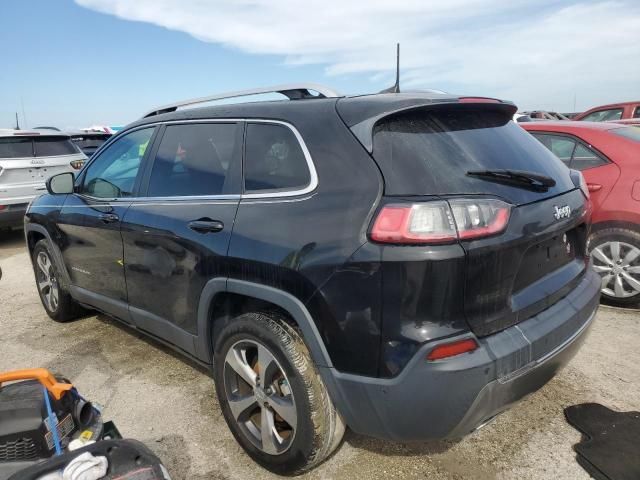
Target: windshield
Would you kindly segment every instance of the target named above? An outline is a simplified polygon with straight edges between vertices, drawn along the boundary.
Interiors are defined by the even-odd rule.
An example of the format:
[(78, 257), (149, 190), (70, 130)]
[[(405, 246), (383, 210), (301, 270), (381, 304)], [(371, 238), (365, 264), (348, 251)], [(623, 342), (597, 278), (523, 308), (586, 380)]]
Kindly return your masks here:
[(497, 185), (466, 175), (469, 170), (490, 170), (501, 169), (526, 171), (552, 177), (558, 184), (548, 192), (557, 194), (574, 188), (567, 169), (559, 160), (530, 135), (499, 111), (486, 108), (454, 108), (419, 110), (387, 117), (375, 127), (373, 156), (381, 167), (385, 180), (385, 194), (391, 195), (459, 194), (468, 193), (489, 193), (520, 197), (524, 201), (521, 194), (512, 192), (513, 186)]

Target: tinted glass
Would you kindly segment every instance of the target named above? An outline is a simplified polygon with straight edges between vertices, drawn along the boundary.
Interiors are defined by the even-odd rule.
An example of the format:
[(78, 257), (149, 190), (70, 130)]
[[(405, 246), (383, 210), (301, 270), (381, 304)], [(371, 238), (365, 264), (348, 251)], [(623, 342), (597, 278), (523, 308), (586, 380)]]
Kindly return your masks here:
[(135, 131), (118, 139), (105, 150), (91, 163), (87, 169), (83, 184), (82, 192), (88, 195), (99, 198), (117, 198), (131, 196), (142, 159), (147, 148), (153, 132), (153, 127)]
[(72, 143), (70, 139), (62, 137), (63, 138), (49, 137), (34, 137), (35, 153), (37, 157), (68, 155), (75, 154), (79, 152), (76, 146)]
[(291, 190), (300, 189), (308, 186), (311, 180), (309, 169), (304, 153), (294, 133), (287, 126), (272, 124), (249, 124), (247, 128), (245, 154), (245, 192), (260, 192), (278, 190)]
[(377, 125), (374, 132), (374, 156), (381, 168), (385, 179), (385, 193), (390, 195), (472, 193), (509, 193), (513, 190), (466, 175), (467, 170), (502, 169), (525, 170), (549, 176), (557, 180), (557, 189), (564, 190), (569, 182), (566, 168), (553, 155), (519, 126), (510, 121), (510, 116), (501, 111), (486, 109), (452, 108), (448, 109), (415, 111), (389, 117)]
[(578, 143), (576, 147), (573, 155), (573, 159), (571, 164), (571, 168), (578, 170), (583, 170), (595, 167), (608, 163), (593, 151), (583, 145)]
[(620, 109), (614, 109), (602, 110), (593, 112), (580, 120), (584, 121), (597, 121), (595, 122), (614, 120), (618, 120), (622, 117), (623, 109), (619, 108)]
[(33, 157), (33, 146), (31, 138), (9, 137), (0, 138), (0, 158), (16, 158)]
[(640, 118), (640, 107), (636, 107), (634, 111), (633, 119), (634, 118)]
[(569, 166), (576, 143), (575, 141), (567, 137), (545, 134), (533, 134), (535, 138), (539, 140), (546, 147), (559, 158), (565, 165)]
[(232, 160), (240, 152), (237, 137), (238, 124), (209, 123), (205, 124), (172, 125), (167, 127), (159, 147), (153, 166), (147, 196), (163, 197), (180, 196), (218, 195), (225, 193), (225, 183)]
[(611, 133), (622, 136), (626, 138), (640, 142), (640, 126), (635, 126), (633, 127), (626, 127), (614, 129), (610, 130)]

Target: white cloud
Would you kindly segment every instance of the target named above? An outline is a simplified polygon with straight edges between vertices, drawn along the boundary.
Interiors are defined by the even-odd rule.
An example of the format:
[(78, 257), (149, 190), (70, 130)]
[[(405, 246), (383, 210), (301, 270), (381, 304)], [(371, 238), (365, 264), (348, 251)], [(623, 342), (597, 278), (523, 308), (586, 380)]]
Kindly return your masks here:
[(386, 0), (325, 1), (263, 0), (75, 0), (80, 5), (125, 19), (146, 22), (187, 33), (203, 41), (221, 44), (247, 53), (280, 55), (286, 65), (322, 64), (328, 77), (362, 73), (379, 82), (382, 77), (390, 82), (395, 43), (402, 43), (402, 85), (407, 88), (432, 87), (473, 94), (493, 95), (513, 99), (525, 108), (572, 109), (575, 94), (581, 108), (608, 101), (637, 100), (640, 81), (640, 6), (637, 1), (570, 2), (561, 0), (513, 1), (493, 0), (390, 1)]

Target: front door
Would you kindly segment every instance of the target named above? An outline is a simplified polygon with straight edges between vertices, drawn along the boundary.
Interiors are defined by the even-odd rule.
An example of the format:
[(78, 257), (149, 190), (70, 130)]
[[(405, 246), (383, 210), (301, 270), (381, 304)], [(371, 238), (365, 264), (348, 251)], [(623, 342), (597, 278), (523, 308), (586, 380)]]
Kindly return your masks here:
[(142, 162), (154, 132), (154, 128), (143, 128), (120, 137), (93, 159), (76, 183), (76, 192), (68, 197), (60, 214), (59, 225), (64, 237), (61, 242), (63, 256), (69, 272), (75, 296), (124, 320), (128, 320), (126, 305), (127, 295), (124, 276), (122, 239), (120, 231), (122, 220), (138, 188)]
[(124, 244), (124, 261), (130, 314), (137, 327), (168, 341), (189, 353), (193, 353), (197, 326), (197, 314), (200, 295), (207, 281), (213, 278), (227, 276), (226, 256), (240, 195), (240, 177), (243, 123), (239, 122), (176, 123), (161, 128), (143, 180), (141, 195), (130, 207), (124, 217), (122, 232)]

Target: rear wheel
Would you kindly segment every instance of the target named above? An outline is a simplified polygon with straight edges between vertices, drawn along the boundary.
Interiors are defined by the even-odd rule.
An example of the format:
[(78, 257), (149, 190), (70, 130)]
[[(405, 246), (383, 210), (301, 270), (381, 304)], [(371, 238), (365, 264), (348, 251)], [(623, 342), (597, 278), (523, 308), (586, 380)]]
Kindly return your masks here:
[(600, 274), (602, 281), (602, 291), (603, 300), (613, 305), (622, 306), (636, 305), (640, 303), (640, 234), (631, 230), (613, 228), (595, 232), (591, 237), (589, 247), (594, 269)]
[(216, 343), (214, 369), (217, 394), (225, 419), (236, 440), (255, 461), (267, 469), (280, 474), (295, 474), (310, 469), (324, 460), (338, 445), (344, 433), (344, 425), (333, 405), (327, 391), (312, 362), (308, 351), (300, 335), (279, 316), (271, 314), (250, 313), (242, 315), (223, 328)]
[(59, 272), (52, 258), (47, 241), (43, 239), (37, 242), (33, 251), (33, 263), (38, 291), (42, 303), (49, 317), (58, 322), (65, 322), (77, 318), (86, 311), (72, 299), (70, 294), (60, 284), (60, 279)]

